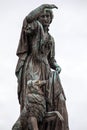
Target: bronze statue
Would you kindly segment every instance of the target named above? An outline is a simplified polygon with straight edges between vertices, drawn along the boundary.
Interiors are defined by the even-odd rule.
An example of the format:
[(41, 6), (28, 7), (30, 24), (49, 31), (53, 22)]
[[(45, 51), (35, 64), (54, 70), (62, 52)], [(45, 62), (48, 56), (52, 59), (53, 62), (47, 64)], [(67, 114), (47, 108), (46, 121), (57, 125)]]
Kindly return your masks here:
[(61, 72), (61, 68), (60, 67), (57, 63), (55, 59), (55, 43), (53, 38), (50, 34), (49, 31), (49, 27), (53, 19), (53, 14), (52, 9), (54, 8), (58, 9), (55, 5), (47, 4), (43, 4), (28, 14), (25, 18), (23, 22), (22, 30), (20, 39), (17, 51), (17, 56), (19, 57), (18, 62), (16, 69), (16, 74), (18, 81), (18, 97), (20, 105), (20, 115), (18, 119), (12, 128), (12, 130), (69, 130), (68, 123), (68, 116), (66, 108), (65, 100), (66, 100), (63, 88), (62, 87), (59, 77), (59, 73)]

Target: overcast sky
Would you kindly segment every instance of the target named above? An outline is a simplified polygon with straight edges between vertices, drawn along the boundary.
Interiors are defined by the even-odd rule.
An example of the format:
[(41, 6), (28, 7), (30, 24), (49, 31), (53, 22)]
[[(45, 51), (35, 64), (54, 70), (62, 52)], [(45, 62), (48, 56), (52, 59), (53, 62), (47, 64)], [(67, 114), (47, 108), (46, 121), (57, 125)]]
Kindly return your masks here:
[(87, 0), (35, 0), (30, 0), (0, 0), (0, 130), (11, 130), (11, 128), (14, 123), (17, 119), (19, 115), (19, 105), (17, 97), (17, 80), (15, 74), (15, 69), (17, 62), (16, 50), (18, 45), (23, 20), (28, 13), (35, 8), (44, 3), (48, 3), (50, 4), (52, 3), (57, 5), (59, 9), (58, 10), (54, 9), (54, 17), (53, 22), (50, 27), (50, 32), (53, 36), (55, 40), (56, 50), (56, 59), (58, 63), (61, 67), (62, 71), (60, 75), (61, 80), (67, 99), (66, 104), (67, 102), (67, 106), (69, 117), (69, 122), (70, 130), (87, 130), (87, 116), (86, 118), (87, 112), (87, 66)]

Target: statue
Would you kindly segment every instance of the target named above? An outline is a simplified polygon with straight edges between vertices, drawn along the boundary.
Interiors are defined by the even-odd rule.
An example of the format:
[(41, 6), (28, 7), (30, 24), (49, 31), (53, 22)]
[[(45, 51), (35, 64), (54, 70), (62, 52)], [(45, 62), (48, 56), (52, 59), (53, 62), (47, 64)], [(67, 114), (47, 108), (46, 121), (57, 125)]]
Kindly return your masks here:
[(20, 105), (20, 115), (18, 119), (14, 125), (13, 124), (12, 130), (69, 130), (68, 123), (68, 117), (65, 100), (66, 100), (65, 94), (60, 81), (59, 74), (61, 72), (61, 68), (60, 67), (57, 63), (55, 59), (55, 43), (53, 38), (50, 34), (49, 31), (49, 27), (53, 19), (53, 13), (52, 9), (57, 8), (55, 5), (47, 4), (43, 4), (29, 13), (24, 19), (22, 29), (19, 43), (17, 51), (17, 56), (19, 57), (16, 69), (16, 74), (18, 81), (18, 98)]

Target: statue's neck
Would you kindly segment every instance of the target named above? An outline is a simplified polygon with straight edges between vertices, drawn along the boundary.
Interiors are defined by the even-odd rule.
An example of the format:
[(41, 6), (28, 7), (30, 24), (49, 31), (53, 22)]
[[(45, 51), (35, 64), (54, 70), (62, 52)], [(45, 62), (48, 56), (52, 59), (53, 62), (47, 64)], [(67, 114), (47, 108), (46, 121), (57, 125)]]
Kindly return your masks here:
[(43, 28), (45, 33), (48, 33), (49, 29), (48, 26), (44, 26)]

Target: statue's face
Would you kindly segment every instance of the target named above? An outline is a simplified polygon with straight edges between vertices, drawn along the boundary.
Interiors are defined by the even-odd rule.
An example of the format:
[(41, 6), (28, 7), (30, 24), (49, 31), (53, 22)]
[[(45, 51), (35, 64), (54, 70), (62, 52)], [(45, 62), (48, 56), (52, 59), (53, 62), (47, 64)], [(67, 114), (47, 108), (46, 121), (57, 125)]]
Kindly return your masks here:
[(49, 12), (45, 10), (44, 11), (40, 16), (39, 19), (38, 19), (41, 24), (45, 27), (47, 26), (48, 28), (49, 24), (50, 26), (51, 20), (50, 12)]

